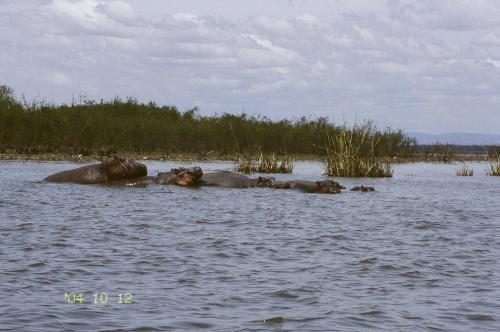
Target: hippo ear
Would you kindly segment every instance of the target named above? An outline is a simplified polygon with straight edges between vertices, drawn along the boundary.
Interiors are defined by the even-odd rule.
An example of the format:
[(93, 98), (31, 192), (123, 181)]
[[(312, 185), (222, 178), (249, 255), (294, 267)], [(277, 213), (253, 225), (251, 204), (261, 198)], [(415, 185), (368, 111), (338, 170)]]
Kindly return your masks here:
[(317, 191), (321, 189), (321, 185), (320, 181), (316, 181), (315, 185), (315, 189), (313, 189)]
[(192, 171), (196, 176), (201, 177), (203, 175), (203, 171), (201, 167), (197, 166), (196, 166), (192, 168)]

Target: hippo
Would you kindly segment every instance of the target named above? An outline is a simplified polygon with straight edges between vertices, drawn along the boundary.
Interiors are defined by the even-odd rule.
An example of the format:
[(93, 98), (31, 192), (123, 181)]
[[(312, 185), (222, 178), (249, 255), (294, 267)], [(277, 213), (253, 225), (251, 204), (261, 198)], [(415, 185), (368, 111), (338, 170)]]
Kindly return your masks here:
[(107, 183), (118, 180), (142, 177), (147, 175), (147, 170), (146, 166), (133, 160), (132, 158), (113, 155), (98, 164), (84, 166), (76, 169), (64, 171), (48, 176), (43, 180), (50, 182), (69, 182), (83, 184), (96, 184)]
[(197, 166), (190, 168), (174, 168), (167, 172), (159, 172), (157, 176), (147, 176), (135, 178), (115, 180), (107, 183), (108, 185), (119, 186), (124, 186), (142, 187), (155, 184), (160, 185), (196, 186), (203, 174), (202, 169)]
[(301, 180), (299, 181), (287, 181), (286, 183), (293, 189), (308, 193), (320, 193), (331, 194), (340, 193), (341, 189), (345, 189), (345, 187), (336, 182), (332, 180), (312, 181), (305, 181)]
[(129, 186), (142, 187), (155, 184), (164, 185), (195, 186), (216, 186), (230, 188), (251, 188), (255, 187), (281, 189), (291, 189), (309, 193), (339, 193), (344, 187), (332, 180), (312, 181), (295, 180), (291, 181), (276, 181), (274, 177), (264, 177), (250, 178), (244, 175), (228, 171), (220, 171), (204, 174), (201, 168), (197, 166), (190, 168), (175, 168), (167, 172), (159, 172), (157, 176), (147, 176), (147, 169), (145, 165), (134, 161), (130, 158), (113, 155), (99, 164), (85, 166), (72, 170), (60, 172), (47, 177), (44, 181), (55, 182), (70, 182), (84, 184), (102, 184), (118, 186)]
[(202, 175), (201, 179), (197, 185), (202, 186), (216, 186), (230, 188), (246, 188), (257, 187), (281, 189), (292, 189), (308, 193), (339, 193), (341, 189), (346, 189), (338, 183), (332, 180), (314, 181), (305, 181), (301, 180), (297, 181), (276, 181), (274, 177), (259, 177), (253, 179), (241, 174), (228, 171), (216, 171), (218, 172), (207, 173)]
[(375, 191), (375, 189), (374, 187), (361, 185), (362, 186), (356, 186), (351, 189), (351, 191), (357, 191), (366, 192)]
[(273, 181), (271, 179), (265, 178), (260, 177), (255, 179), (251, 179), (244, 175), (228, 171), (219, 171), (215, 172), (209, 173), (203, 175), (199, 184), (197, 185), (206, 186), (216, 186), (230, 188), (244, 188), (259, 187), (263, 186), (266, 181), (268, 186), (272, 186), (271, 185)]

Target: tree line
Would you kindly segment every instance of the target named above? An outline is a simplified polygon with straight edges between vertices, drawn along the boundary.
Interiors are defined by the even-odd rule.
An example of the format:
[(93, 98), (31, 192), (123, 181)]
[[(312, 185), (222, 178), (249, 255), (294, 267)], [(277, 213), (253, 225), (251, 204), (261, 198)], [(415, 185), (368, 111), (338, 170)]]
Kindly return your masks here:
[[(111, 147), (118, 151), (129, 151), (139, 153), (216, 153), (221, 155), (267, 153), (325, 155), (325, 146), (328, 139), (351, 129), (344, 125), (337, 125), (322, 117), (313, 119), (304, 117), (292, 120), (288, 119), (273, 121), (265, 117), (257, 116), (227, 114), (208, 116), (201, 116), (196, 108), (181, 112), (174, 106), (158, 106), (155, 102), (142, 103), (133, 98), (122, 99), (118, 98), (108, 101), (85, 100), (78, 103), (56, 105), (43, 102), (22, 102), (17, 99), (12, 89), (4, 85), (0, 85), (0, 153), (10, 152), (24, 154), (50, 153), (93, 154), (104, 147)], [(415, 140), (406, 136), (401, 130), (379, 130), (369, 121), (362, 126), (370, 126), (370, 134), (375, 138), (376, 146), (360, 147), (369, 151), (374, 151), (378, 157), (413, 156), (416, 148)]]

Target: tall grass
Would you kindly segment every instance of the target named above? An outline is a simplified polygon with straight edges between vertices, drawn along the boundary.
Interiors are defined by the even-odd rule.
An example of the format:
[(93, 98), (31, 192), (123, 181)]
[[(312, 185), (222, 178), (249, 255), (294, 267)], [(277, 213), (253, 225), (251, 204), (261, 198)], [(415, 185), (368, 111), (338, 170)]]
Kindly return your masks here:
[(500, 145), (490, 145), (492, 146), (487, 146), (485, 149), (487, 154), (489, 158), (494, 159), (499, 159), (500, 157)]
[(390, 177), (394, 174), (390, 161), (382, 161), (380, 157), (376, 152), (381, 140), (371, 121), (360, 125), (356, 125), (350, 129), (344, 127), (336, 136), (328, 136), (328, 140), (325, 147), (326, 153), (326, 158), (323, 163), (324, 173), (329, 176), (350, 177)]
[(235, 164), (234, 170), (241, 173), (250, 174), (256, 172), (254, 162), (251, 157), (239, 157)]
[(461, 168), (455, 170), (457, 176), (473, 176), (473, 174), (474, 170), (468, 166), (464, 161), (463, 164)]
[(488, 175), (493, 176), (500, 176), (500, 159), (496, 159), (498, 160), (491, 161), (490, 164), (490, 168), (487, 172)]
[(292, 173), (294, 168), (294, 158), (287, 154), (283, 156), (281, 160), (279, 160), (274, 153), (270, 154), (265, 154), (261, 153), (259, 158), (256, 162), (249, 157), (240, 157), (236, 163), (235, 168), (236, 171), (248, 174), (257, 172), (258, 173)]
[[(256, 116), (224, 114), (213, 116), (201, 116), (197, 108), (181, 111), (174, 106), (158, 106), (155, 102), (141, 103), (133, 98), (95, 101), (82, 99), (69, 105), (54, 105), (43, 102), (21, 102), (16, 99), (13, 90), (0, 84), (0, 153), (36, 154), (53, 153), (75, 154), (84, 156), (95, 155), (103, 147), (109, 146), (118, 152), (125, 151), (141, 154), (205, 154), (225, 156), (246, 154), (253, 155), (274, 153), (281, 155), (287, 153), (293, 155), (325, 155), (324, 147), (328, 137), (334, 138), (345, 130), (324, 118), (302, 118), (273, 121), (265, 117)], [(376, 153), (380, 156), (398, 156), (411, 155), (415, 148), (415, 142), (400, 131), (385, 130), (374, 133), (377, 137)]]

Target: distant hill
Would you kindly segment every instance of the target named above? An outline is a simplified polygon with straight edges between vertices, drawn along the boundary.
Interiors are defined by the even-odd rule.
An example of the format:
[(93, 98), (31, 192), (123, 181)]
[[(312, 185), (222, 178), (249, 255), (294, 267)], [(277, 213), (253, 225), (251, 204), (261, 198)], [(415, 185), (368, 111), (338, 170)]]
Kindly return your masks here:
[(418, 144), (423, 145), (435, 144), (436, 143), (443, 144), (466, 145), (500, 145), (500, 135), (487, 134), (471, 133), (463, 133), (457, 132), (457, 133), (435, 134), (437, 135), (432, 134), (409, 132), (407, 135), (416, 139)]

